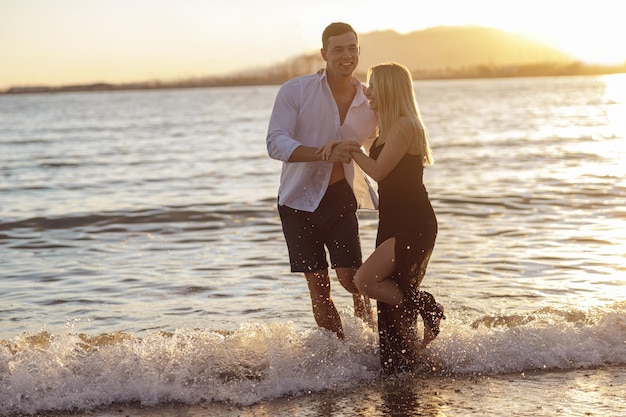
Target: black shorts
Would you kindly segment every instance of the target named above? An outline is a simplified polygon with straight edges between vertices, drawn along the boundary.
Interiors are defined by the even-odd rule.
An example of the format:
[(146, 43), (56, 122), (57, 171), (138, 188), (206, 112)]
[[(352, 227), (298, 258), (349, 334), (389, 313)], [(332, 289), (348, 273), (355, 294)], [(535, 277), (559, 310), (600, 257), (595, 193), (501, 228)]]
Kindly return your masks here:
[(332, 268), (358, 268), (362, 262), (362, 256), (356, 211), (357, 205), (352, 189), (347, 181), (343, 180), (329, 186), (318, 208), (313, 212), (302, 211), (279, 205), (278, 208), (290, 258), (291, 272), (314, 272), (329, 268), (324, 246), (329, 250)]

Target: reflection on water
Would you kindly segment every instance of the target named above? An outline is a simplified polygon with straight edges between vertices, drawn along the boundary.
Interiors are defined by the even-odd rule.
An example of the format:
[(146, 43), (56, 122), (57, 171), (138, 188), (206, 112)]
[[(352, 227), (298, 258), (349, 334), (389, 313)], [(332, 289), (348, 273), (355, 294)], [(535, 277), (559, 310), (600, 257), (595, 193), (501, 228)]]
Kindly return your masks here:
[(601, 129), (603, 137), (608, 138), (616, 139), (607, 143), (608, 145), (598, 144), (603, 156), (608, 160), (605, 166), (606, 175), (610, 175), (623, 185), (626, 180), (626, 74), (615, 74), (601, 78), (605, 83), (605, 90), (604, 99), (607, 103), (606, 109), (607, 119), (605, 130)]
[[(7, 336), (26, 329), (52, 328), (79, 319), (84, 331), (138, 330), (204, 323), (210, 316), (218, 327), (237, 328), (243, 304), (252, 297), (257, 308), (245, 310), (247, 320), (289, 318), (305, 326), (311, 325), (303, 280), (288, 272), (286, 251), (275, 206), (280, 164), (267, 157), (264, 140), (276, 86), (263, 87), (77, 94), (7, 96), (0, 97), (0, 123), (7, 128), (0, 133), (2, 159), (0, 245), (6, 283), (12, 287), (4, 305), (13, 323), (2, 328)], [(496, 80), (418, 81), (415, 85), (437, 163), (425, 171), (425, 180), (440, 221), (440, 232), (425, 284), (451, 306), (465, 306), (478, 315), (501, 309), (532, 311), (545, 306), (591, 308), (622, 297), (626, 247), (623, 197), (626, 193), (626, 150), (622, 129), (625, 117), (613, 117), (625, 107), (624, 74), (604, 77), (569, 77)], [(363, 211), (360, 216), (364, 253), (372, 252), (376, 229), (376, 213)], [(335, 299), (346, 308), (351, 304), (348, 295), (338, 291)], [(190, 309), (186, 313), (177, 309), (181, 295)], [(277, 305), (270, 295), (281, 296)], [(204, 289), (189, 293), (185, 288)]]
[[(552, 393), (562, 393), (562, 384), (534, 371), (599, 367), (626, 363), (624, 312), (626, 260), (626, 171), (624, 137), (624, 75), (605, 77), (572, 77), (483, 80), (421, 81), (414, 83), (437, 163), (425, 171), (425, 181), (440, 222), (438, 239), (424, 284), (446, 307), (448, 318), (427, 356), (439, 371), (425, 372), (425, 380), (366, 384), (377, 376), (376, 333), (352, 315), (352, 298), (334, 281), (333, 296), (341, 312), (347, 336), (343, 344), (314, 326), (305, 279), (289, 272), (286, 249), (275, 205), (281, 163), (268, 159), (264, 140), (276, 86), (128, 92), (0, 96), (0, 265), (0, 381), (0, 403), (13, 410), (32, 411), (89, 407), (130, 400), (153, 405), (174, 400), (189, 404), (210, 400), (243, 404), (261, 401), (263, 410), (295, 410), (303, 404), (318, 413), (427, 415), (456, 410), (458, 415), (480, 415), (483, 397), (496, 395), (484, 409), (508, 415), (564, 412), (549, 405), (530, 406), (543, 383), (552, 384)], [(374, 250), (377, 213), (364, 211), (359, 214), (364, 254)], [(371, 401), (361, 404), (348, 394), (360, 383)], [(310, 394), (304, 401), (280, 403), (285, 396)], [(606, 389), (597, 400), (609, 405), (614, 391)], [(439, 379), (443, 371), (462, 382)], [(513, 387), (523, 387), (519, 399)]]

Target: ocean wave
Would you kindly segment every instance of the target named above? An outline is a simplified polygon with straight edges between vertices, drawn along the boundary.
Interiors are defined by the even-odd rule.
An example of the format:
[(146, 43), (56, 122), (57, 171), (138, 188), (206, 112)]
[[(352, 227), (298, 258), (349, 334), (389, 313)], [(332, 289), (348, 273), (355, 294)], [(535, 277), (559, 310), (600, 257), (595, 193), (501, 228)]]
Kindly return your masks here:
[(90, 232), (107, 231), (108, 227), (115, 225), (152, 224), (175, 223), (218, 223), (217, 227), (225, 223), (232, 226), (243, 225), (239, 220), (258, 217), (263, 218), (274, 217), (275, 213), (269, 210), (267, 204), (257, 208), (250, 205), (238, 207), (222, 205), (209, 205), (205, 206), (195, 205), (196, 206), (167, 207), (115, 212), (85, 213), (69, 214), (64, 216), (34, 217), (12, 221), (0, 222), (0, 231), (6, 231), (30, 229), (40, 231), (59, 229), (67, 229), (91, 227)]
[[(46, 332), (21, 334), (9, 340), (0, 341), (0, 415), (31, 414), (47, 411), (72, 411), (93, 409), (119, 403), (137, 403), (148, 406), (170, 403), (194, 404), (211, 402), (247, 405), (282, 396), (346, 388), (377, 378), (380, 373), (376, 332), (354, 317), (344, 317), (347, 338), (343, 341), (322, 329), (298, 330), (291, 322), (271, 323), (245, 323), (234, 331), (203, 329), (180, 329), (173, 332), (156, 331), (142, 338), (123, 332), (115, 332), (92, 336), (81, 334), (52, 335)], [(441, 336), (426, 349), (419, 373), (419, 378), (500, 375), (535, 371), (568, 370), (626, 364), (626, 301), (586, 311), (545, 308), (529, 314), (485, 316), (468, 323), (451, 316), (444, 324)]]

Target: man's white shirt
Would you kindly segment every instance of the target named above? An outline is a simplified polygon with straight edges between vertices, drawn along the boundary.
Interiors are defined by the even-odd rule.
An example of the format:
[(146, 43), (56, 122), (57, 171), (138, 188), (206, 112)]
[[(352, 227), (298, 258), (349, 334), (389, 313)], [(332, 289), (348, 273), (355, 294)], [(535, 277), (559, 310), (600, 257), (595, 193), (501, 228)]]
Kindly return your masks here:
[[(270, 120), (266, 142), (269, 156), (283, 162), (278, 197), (278, 203), (295, 209), (312, 212), (317, 208), (326, 191), (332, 170), (333, 164), (326, 161), (302, 162), (288, 162), (291, 155), (297, 147), (301, 145), (318, 148), (332, 140), (356, 141), (369, 149), (376, 133), (377, 117), (370, 109), (361, 84), (357, 79), (353, 77), (356, 93), (342, 125), (339, 112), (324, 71), (321, 75), (313, 74), (295, 78), (282, 85), (277, 95)], [(344, 173), (355, 194), (359, 208), (377, 209), (377, 196), (363, 172), (352, 162), (344, 165)]]

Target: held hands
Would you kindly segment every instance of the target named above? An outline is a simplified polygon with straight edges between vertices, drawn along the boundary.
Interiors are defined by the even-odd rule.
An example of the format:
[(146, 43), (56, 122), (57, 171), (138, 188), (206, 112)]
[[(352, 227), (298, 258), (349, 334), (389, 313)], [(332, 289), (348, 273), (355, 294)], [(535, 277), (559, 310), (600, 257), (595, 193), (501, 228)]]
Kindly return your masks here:
[(337, 162), (350, 163), (352, 159), (352, 153), (357, 152), (361, 152), (360, 145), (354, 141), (331, 140), (323, 146), (317, 149), (316, 153), (321, 154), (322, 160), (334, 163)]

